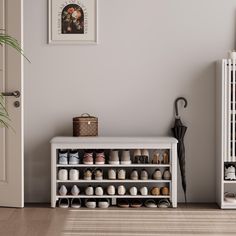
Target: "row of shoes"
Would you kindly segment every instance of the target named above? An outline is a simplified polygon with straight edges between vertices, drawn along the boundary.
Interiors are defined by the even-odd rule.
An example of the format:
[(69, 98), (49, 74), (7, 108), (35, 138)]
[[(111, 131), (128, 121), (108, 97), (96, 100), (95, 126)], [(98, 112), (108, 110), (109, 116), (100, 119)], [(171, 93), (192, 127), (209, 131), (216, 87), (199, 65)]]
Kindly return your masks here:
[[(75, 149), (69, 150), (60, 149), (58, 153), (59, 159), (58, 158), (58, 163), (62, 165), (74, 165), (82, 163), (87, 165), (91, 165), (95, 164), (100, 165), (105, 164), (106, 160), (104, 150), (100, 149), (95, 151), (91, 150), (84, 150), (83, 159), (83, 160), (80, 159), (79, 150)], [(119, 150), (111, 150), (109, 155), (109, 159), (108, 163), (112, 165), (129, 165), (133, 163), (138, 164), (148, 164), (149, 162), (149, 151), (146, 149), (135, 149), (133, 153), (133, 161), (131, 161), (131, 159), (130, 150), (123, 150), (120, 158), (119, 154)], [(169, 164), (169, 155), (167, 151), (163, 152), (164, 153), (159, 152), (156, 150), (153, 154), (152, 159), (152, 163), (155, 164)]]
[[(80, 198), (73, 198), (70, 200), (67, 198), (60, 198), (58, 204), (60, 208), (69, 208), (67, 207), (77, 208), (77, 209), (81, 207), (82, 203)], [(97, 208), (95, 207), (104, 208), (108, 208), (110, 206), (110, 202), (109, 199), (100, 199), (97, 201), (94, 199), (85, 199), (85, 206), (88, 208)]]
[(131, 207), (135, 208), (139, 208), (143, 206), (147, 207), (148, 208), (158, 208), (156, 207), (163, 208), (167, 208), (171, 206), (171, 204), (169, 200), (164, 198), (159, 200), (149, 199), (145, 201), (144, 202), (138, 199), (132, 200), (122, 199), (118, 201), (117, 206), (123, 208), (127, 208)]
[[(143, 206), (144, 206), (148, 208), (157, 208), (155, 207), (163, 208), (167, 208), (171, 206), (170, 200), (166, 199), (155, 200), (153, 199), (149, 199), (145, 201), (144, 202), (138, 199), (126, 200), (128, 199), (121, 199), (117, 201), (117, 206), (123, 208), (130, 208), (128, 207), (139, 208)], [(110, 205), (110, 200), (108, 199), (101, 199), (97, 200), (92, 198), (93, 199), (85, 199), (85, 207), (93, 209), (97, 207), (100, 208), (108, 208)], [(60, 208), (66, 208), (70, 207), (75, 208), (80, 208), (82, 204), (80, 198), (73, 198), (70, 200), (67, 198), (61, 198), (58, 204)]]
[[(78, 169), (73, 168), (69, 170), (65, 169), (60, 169), (58, 172), (58, 180), (63, 181), (67, 181), (68, 179), (74, 181), (76, 181), (80, 179), (80, 174)], [(93, 170), (88, 168), (84, 170), (83, 177), (84, 180), (92, 180), (94, 174), (94, 179), (97, 180), (103, 180), (103, 170), (101, 169), (97, 169)], [(111, 180), (117, 180), (115, 179), (121, 180), (125, 180), (127, 175), (125, 169), (121, 169), (117, 170), (113, 168), (112, 168), (108, 170), (108, 179)], [(131, 180), (148, 180), (149, 176), (147, 171), (146, 169), (142, 169), (140, 173), (137, 169), (133, 169), (131, 172), (130, 177)], [(162, 179), (166, 180), (170, 180), (171, 178), (171, 174), (168, 168), (164, 170), (163, 175), (160, 169), (156, 169), (152, 175), (152, 179), (157, 180), (162, 180)]]
[[(138, 187), (132, 186), (134, 187), (129, 188), (128, 194), (132, 196), (141, 195), (145, 196), (149, 194), (154, 196), (165, 195), (163, 196), (169, 195), (169, 188), (166, 186), (160, 188), (158, 187), (152, 187), (149, 191), (146, 186), (140, 188), (138, 192)], [(117, 191), (118, 196), (119, 195), (126, 195), (127, 193), (126, 187), (123, 185), (118, 186), (117, 190), (116, 192), (116, 187), (113, 185), (109, 185), (106, 190), (107, 195), (115, 195)], [(91, 196), (94, 195), (99, 196), (103, 196), (105, 191), (103, 187), (99, 186), (95, 187), (89, 186), (85, 188), (85, 195)], [(66, 186), (65, 185), (61, 185), (59, 189), (59, 195), (63, 196), (70, 195), (67, 193), (69, 193)], [(80, 190), (78, 186), (77, 185), (73, 185), (70, 192), (71, 195), (76, 196), (80, 194)]]

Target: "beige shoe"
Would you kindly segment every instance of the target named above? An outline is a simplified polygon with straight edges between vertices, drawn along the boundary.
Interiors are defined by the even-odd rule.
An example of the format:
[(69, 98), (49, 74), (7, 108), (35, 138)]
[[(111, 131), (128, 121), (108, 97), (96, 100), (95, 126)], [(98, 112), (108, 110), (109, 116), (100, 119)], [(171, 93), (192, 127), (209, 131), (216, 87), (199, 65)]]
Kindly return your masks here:
[(126, 189), (124, 185), (120, 185), (119, 187), (118, 185), (118, 195), (125, 195), (126, 193)]
[(162, 163), (165, 164), (169, 164), (169, 156), (168, 152), (164, 152), (162, 156), (163, 156), (163, 158)]
[(109, 169), (108, 172), (108, 179), (111, 180), (116, 180), (116, 170), (114, 169)]
[(121, 180), (125, 180), (126, 176), (126, 173), (125, 169), (120, 169), (118, 172), (118, 179)]
[(92, 178), (92, 173), (91, 169), (86, 169), (84, 172), (84, 180), (91, 180)]
[(152, 164), (161, 164), (161, 161), (160, 154), (157, 150), (153, 153), (152, 158)]
[(97, 186), (99, 187), (96, 187), (95, 191), (95, 195), (100, 196), (104, 195), (103, 194), (103, 188), (101, 186)]
[(141, 180), (148, 180), (148, 173), (146, 169), (142, 169), (141, 174)]
[(110, 195), (115, 195), (115, 186), (113, 185), (109, 185), (111, 186), (108, 186), (107, 190), (107, 194)]
[(125, 150), (122, 152), (121, 161), (121, 165), (130, 165), (131, 163), (130, 155), (130, 151), (129, 150)]
[(103, 178), (103, 173), (102, 169), (96, 169), (94, 172), (95, 180), (102, 180)]
[(88, 186), (85, 190), (85, 194), (89, 196), (92, 196), (94, 194), (94, 190), (92, 186)]
[(166, 169), (163, 174), (163, 179), (166, 180), (170, 180), (171, 178), (171, 174), (169, 170), (167, 169)]
[(167, 187), (162, 187), (161, 190), (161, 194), (167, 196), (165, 195), (169, 195), (169, 188)]
[(120, 164), (119, 161), (119, 151), (117, 150), (111, 150), (110, 153), (109, 160), (109, 164), (114, 165), (119, 165)]
[(162, 178), (162, 174), (160, 170), (161, 169), (156, 169), (154, 173), (153, 174), (153, 179), (156, 180), (161, 180)]
[(132, 187), (129, 189), (130, 195), (135, 196), (137, 195), (138, 191), (136, 187)]
[(153, 187), (151, 190), (151, 195), (157, 196), (160, 195), (160, 189), (157, 187)]
[(131, 173), (130, 178), (132, 180), (138, 180), (138, 171), (135, 169), (133, 169)]

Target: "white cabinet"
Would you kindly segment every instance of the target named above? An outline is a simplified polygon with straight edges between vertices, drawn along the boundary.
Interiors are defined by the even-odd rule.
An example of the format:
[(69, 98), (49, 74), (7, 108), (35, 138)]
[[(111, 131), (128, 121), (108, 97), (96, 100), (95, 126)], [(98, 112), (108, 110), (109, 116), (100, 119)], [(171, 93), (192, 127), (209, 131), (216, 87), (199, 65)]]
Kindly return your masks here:
[(236, 180), (225, 180), (224, 172), (225, 170), (225, 166), (230, 165), (236, 166), (236, 60), (225, 59), (218, 62), (217, 65), (217, 70), (216, 97), (217, 101), (216, 106), (216, 168), (216, 197), (218, 205), (223, 209), (236, 209), (236, 203), (229, 202), (225, 201), (224, 196), (225, 193), (228, 192), (236, 193)]
[[(111, 199), (112, 204), (116, 205), (116, 200), (120, 198), (125, 199), (139, 198), (144, 200), (149, 199), (168, 198), (172, 204), (172, 207), (177, 207), (177, 141), (175, 138), (167, 137), (56, 137), (51, 140), (51, 206), (55, 207), (57, 201), (61, 198), (75, 198), (75, 196), (68, 195), (62, 196), (58, 195), (58, 190), (61, 184), (68, 185), (75, 183), (82, 189), (85, 187), (90, 185), (94, 187), (101, 186), (105, 188), (109, 185), (113, 183), (116, 187), (119, 183), (128, 187), (133, 186), (141, 187), (144, 186), (150, 187), (157, 186), (168, 186), (170, 192), (168, 196), (158, 195), (150, 195), (150, 193), (145, 196), (137, 194), (135, 197), (127, 194), (123, 196), (121, 195), (107, 195), (105, 192), (103, 196), (98, 196), (94, 195), (90, 196), (84, 194), (83, 190), (76, 198), (84, 199), (91, 198), (107, 198)], [(129, 149), (131, 153), (131, 157), (134, 149), (148, 149), (150, 156), (150, 162), (146, 164), (115, 165), (107, 164), (109, 161), (102, 165), (86, 165), (81, 163), (76, 165), (62, 165), (58, 164), (58, 153), (59, 149), (78, 149), (82, 154), (84, 149), (104, 149), (107, 153), (112, 149), (117, 149), (121, 151), (125, 149)], [(129, 172), (134, 168), (141, 171), (144, 167), (149, 172), (149, 179), (145, 180), (131, 180), (129, 177), (124, 180), (111, 180), (105, 177), (101, 180), (84, 180), (82, 176), (76, 181), (69, 181), (71, 180), (62, 181), (58, 180), (57, 175), (60, 168), (67, 168), (65, 169), (77, 168), (81, 174), (87, 168), (100, 168), (106, 173), (109, 168), (121, 169), (122, 168)], [(169, 164), (152, 164), (151, 162), (152, 154), (154, 150), (167, 151), (169, 156)], [(171, 173), (171, 179), (169, 180), (159, 179), (161, 180), (155, 180), (151, 177), (156, 168), (158, 168), (162, 170), (169, 169)], [(106, 155), (106, 160), (108, 160), (109, 155)]]

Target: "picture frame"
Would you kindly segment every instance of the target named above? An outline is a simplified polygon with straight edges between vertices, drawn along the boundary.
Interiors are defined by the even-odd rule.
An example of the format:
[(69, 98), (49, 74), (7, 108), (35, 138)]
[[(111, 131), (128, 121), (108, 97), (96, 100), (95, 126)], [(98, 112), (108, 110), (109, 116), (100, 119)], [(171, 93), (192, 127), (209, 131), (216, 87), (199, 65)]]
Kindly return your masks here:
[(51, 44), (98, 44), (98, 35), (97, 30), (98, 26), (97, 7), (97, 0), (48, 0), (48, 43)]

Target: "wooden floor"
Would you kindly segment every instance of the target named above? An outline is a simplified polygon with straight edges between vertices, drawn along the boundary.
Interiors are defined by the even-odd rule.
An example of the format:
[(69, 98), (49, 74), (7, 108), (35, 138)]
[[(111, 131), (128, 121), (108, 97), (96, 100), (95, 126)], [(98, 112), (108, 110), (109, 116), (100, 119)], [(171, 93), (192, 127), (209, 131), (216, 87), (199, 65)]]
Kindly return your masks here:
[(0, 236), (37, 236), (84, 235), (88, 236), (98, 235), (105, 236), (110, 235), (114, 236), (135, 235), (155, 236), (164, 235), (178, 236), (179, 235), (217, 235), (221, 236), (228, 235), (236, 235), (236, 211), (230, 210), (220, 210), (214, 205), (194, 205), (192, 204), (186, 207), (183, 205), (176, 209), (148, 209), (144, 208), (138, 209), (119, 209), (115, 208), (109, 209), (97, 209), (93, 210), (83, 209), (74, 210), (70, 209), (53, 209), (43, 206), (29, 206), (23, 209), (0, 208)]

